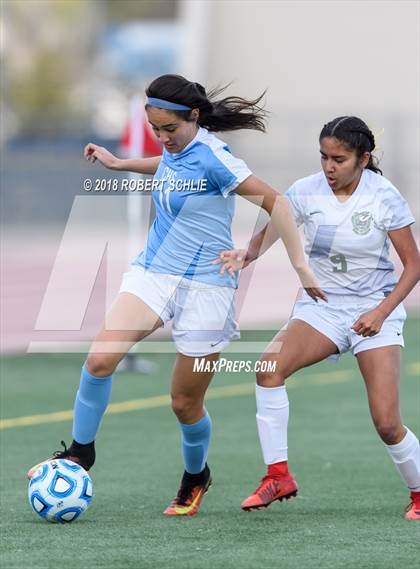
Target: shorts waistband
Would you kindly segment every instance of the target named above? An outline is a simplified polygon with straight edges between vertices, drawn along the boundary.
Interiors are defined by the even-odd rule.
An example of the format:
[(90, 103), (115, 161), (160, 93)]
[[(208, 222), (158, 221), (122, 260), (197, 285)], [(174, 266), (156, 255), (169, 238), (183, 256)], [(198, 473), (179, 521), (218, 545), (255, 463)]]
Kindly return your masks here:
[(222, 290), (228, 288), (232, 287), (225, 287), (200, 281), (193, 279), (189, 279), (183, 276), (180, 281), (178, 286), (182, 288), (186, 288), (196, 290)]
[[(364, 304), (374, 304), (375, 302), (380, 303), (385, 297), (384, 293), (376, 293), (370, 296), (349, 295), (333, 294), (330, 293), (326, 295), (328, 300), (328, 304), (347, 304), (357, 305)], [(305, 300), (311, 299), (310, 297), (305, 291), (300, 299)]]
[(136, 264), (132, 264), (130, 269), (146, 274), (156, 275), (158, 279), (160, 275), (178, 288), (184, 288), (194, 290), (211, 290), (222, 291), (226, 289), (235, 290), (233, 287), (226, 286), (222, 286), (215, 284), (209, 283), (195, 279), (190, 279), (186, 277), (179, 275), (175, 275), (153, 271), (148, 270), (144, 266)]
[(382, 295), (375, 295), (364, 297), (356, 295), (337, 295), (331, 294), (327, 296), (328, 302), (332, 304), (346, 304), (355, 305), (368, 304), (372, 304), (381, 302), (385, 297)]

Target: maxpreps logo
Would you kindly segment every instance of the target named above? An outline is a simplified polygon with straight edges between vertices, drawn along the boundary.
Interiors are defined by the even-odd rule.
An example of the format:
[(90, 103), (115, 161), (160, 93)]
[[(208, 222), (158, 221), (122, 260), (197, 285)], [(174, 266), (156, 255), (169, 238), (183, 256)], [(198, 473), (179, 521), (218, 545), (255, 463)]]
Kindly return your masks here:
[(222, 372), (231, 373), (239, 373), (244, 372), (248, 373), (269, 372), (274, 373), (276, 370), (277, 361), (263, 360), (251, 361), (253, 360), (229, 360), (223, 357), (216, 361), (207, 360), (206, 358), (194, 358), (193, 371), (195, 373), (218, 373)]
[(371, 227), (372, 217), (371, 212), (367, 211), (363, 211), (361, 212), (355, 212), (352, 216), (353, 232), (359, 235), (365, 235), (369, 233)]

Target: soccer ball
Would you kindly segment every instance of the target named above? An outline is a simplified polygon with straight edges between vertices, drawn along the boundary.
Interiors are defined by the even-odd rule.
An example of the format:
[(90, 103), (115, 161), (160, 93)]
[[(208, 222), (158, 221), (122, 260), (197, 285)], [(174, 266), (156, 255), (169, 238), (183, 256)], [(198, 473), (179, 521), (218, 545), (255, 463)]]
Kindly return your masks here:
[(87, 509), (93, 498), (93, 488), (91, 479), (87, 472), (79, 465), (74, 462), (64, 459), (54, 459), (54, 460), (41, 464), (34, 474), (29, 483), (28, 496), (30, 504), (35, 513), (45, 520), (51, 522), (69, 523), (74, 521)]

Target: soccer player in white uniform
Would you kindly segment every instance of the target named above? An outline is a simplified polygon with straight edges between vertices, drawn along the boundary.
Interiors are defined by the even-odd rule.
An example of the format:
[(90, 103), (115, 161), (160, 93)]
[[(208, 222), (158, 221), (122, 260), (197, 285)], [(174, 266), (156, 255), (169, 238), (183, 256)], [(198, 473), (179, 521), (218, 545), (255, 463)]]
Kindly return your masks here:
[[(263, 354), (262, 359), (276, 362), (275, 372), (257, 374), (256, 398), (257, 402), (257, 425), (267, 472), (257, 490), (243, 502), (242, 509), (247, 510), (268, 506), (272, 501), (286, 499), (297, 494), (297, 483), (288, 470), (287, 430), (289, 411), (285, 380), (296, 371), (339, 353), (350, 351), (355, 355), (366, 386), (371, 415), (378, 433), (410, 492), (411, 502), (404, 516), (409, 519), (420, 519), (420, 463), (419, 442), (415, 434), (401, 422), (399, 406), (399, 376), (401, 348), (404, 344), (402, 332), (406, 315), (402, 302), (419, 280), (419, 254), (410, 227), (414, 220), (407, 203), (390, 181), (383, 177), (372, 155), (375, 145), (374, 135), (363, 121), (355, 116), (338, 117), (324, 126), (320, 134), (321, 172), (295, 182), (286, 193), (292, 206), (297, 224), (304, 226), (306, 254), (328, 300), (314, 301), (304, 292), (296, 303), (287, 328), (279, 332)], [(268, 249), (277, 238), (275, 228), (269, 223), (251, 242), (247, 251), (236, 250), (223, 252), (218, 261), (223, 263), (222, 269), (232, 274), (242, 266), (246, 266)], [(388, 253), (391, 241), (402, 262), (404, 269), (398, 282)]]
[(211, 432), (211, 419), (204, 405), (204, 397), (214, 372), (193, 372), (195, 356), (210, 362), (218, 361), (220, 351), (239, 334), (232, 303), (237, 277), (220, 273), (212, 261), (222, 249), (232, 248), (231, 228), (236, 192), (252, 201), (263, 197), (263, 206), (270, 214), (286, 246), (293, 265), (311, 296), (322, 298), (324, 294), (317, 287), (312, 271), (306, 263), (291, 209), (286, 199), (253, 175), (244, 162), (232, 156), (228, 146), (210, 132), (249, 129), (264, 131), (264, 112), (258, 105), (261, 97), (251, 102), (236, 96), (214, 101), (215, 93), (207, 95), (203, 86), (176, 75), (165, 75), (154, 80), (147, 89), (146, 111), (149, 121), (164, 147), (163, 156), (149, 159), (119, 160), (104, 148), (91, 143), (85, 147), (85, 157), (92, 162), (98, 161), (108, 168), (154, 175), (152, 194), (157, 214), (148, 236), (147, 246), (134, 260), (131, 270), (124, 275), (119, 295), (111, 308), (103, 328), (94, 341), (82, 371), (79, 390), (76, 396), (73, 426), (73, 441), (69, 449), (56, 453), (56, 457), (74, 460), (89, 469), (95, 461), (94, 441), (110, 397), (113, 371), (132, 346), (169, 321), (173, 322), (173, 336), (177, 351), (171, 386), (172, 406), (180, 424), (185, 470), (178, 493), (164, 513), (171, 516), (195, 515), (211, 482), (207, 458)]

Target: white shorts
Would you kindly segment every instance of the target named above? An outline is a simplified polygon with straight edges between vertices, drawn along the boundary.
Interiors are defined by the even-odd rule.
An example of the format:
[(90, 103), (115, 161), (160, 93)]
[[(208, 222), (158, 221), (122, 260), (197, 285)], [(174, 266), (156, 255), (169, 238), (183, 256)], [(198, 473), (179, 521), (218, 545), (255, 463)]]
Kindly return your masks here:
[(240, 337), (238, 324), (235, 320), (234, 299), (235, 289), (228, 287), (222, 287), (177, 276), (147, 271), (143, 267), (134, 265), (129, 272), (124, 273), (120, 291), (134, 294), (149, 306), (161, 319), (165, 323), (173, 319), (172, 335), (178, 351), (187, 356), (197, 357), (220, 352), (228, 345), (230, 341)]
[(321, 300), (314, 302), (305, 291), (302, 298), (296, 302), (291, 319), (303, 320), (335, 343), (340, 354), (350, 351), (355, 355), (360, 352), (375, 348), (392, 345), (399, 345), (404, 347), (403, 330), (406, 314), (403, 304), (399, 304), (384, 322), (380, 331), (376, 336), (364, 337), (355, 333), (351, 328), (360, 315), (376, 307), (383, 299), (384, 295), (366, 298), (353, 295), (328, 295), (328, 303)]

